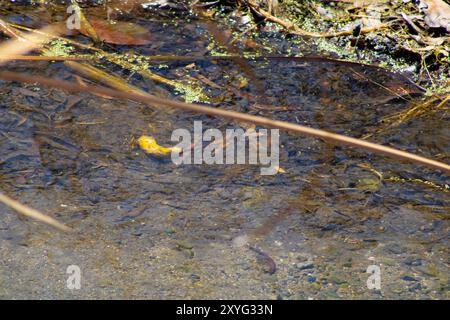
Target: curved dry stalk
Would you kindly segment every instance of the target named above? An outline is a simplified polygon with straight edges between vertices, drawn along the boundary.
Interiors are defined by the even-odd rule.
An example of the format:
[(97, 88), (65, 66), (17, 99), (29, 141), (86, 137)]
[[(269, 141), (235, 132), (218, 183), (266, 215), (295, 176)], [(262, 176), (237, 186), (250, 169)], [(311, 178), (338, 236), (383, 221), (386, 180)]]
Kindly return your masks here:
[(0, 202), (11, 208), (17, 212), (21, 214), (47, 224), (58, 229), (62, 231), (69, 232), (73, 230), (69, 227), (59, 222), (53, 218), (42, 213), (25, 205), (24, 205), (17, 201), (7, 196), (0, 192)]
[(4, 71), (0, 73), (0, 78), (9, 81), (16, 81), (28, 83), (37, 83), (55, 88), (72, 92), (88, 92), (102, 96), (108, 96), (120, 99), (132, 100), (146, 104), (170, 107), (208, 115), (230, 119), (263, 126), (280, 129), (301, 134), (315, 137), (341, 144), (357, 147), (365, 150), (399, 159), (408, 161), (426, 166), (434, 169), (438, 169), (450, 175), (450, 165), (410, 153), (374, 143), (346, 136), (287, 122), (274, 120), (264, 117), (251, 115), (234, 111), (213, 108), (196, 104), (191, 104), (160, 98), (149, 94), (143, 95), (127, 92), (122, 92), (98, 86), (91, 86), (87, 88), (67, 81), (53, 79), (37, 76), (31, 76), (24, 74)]

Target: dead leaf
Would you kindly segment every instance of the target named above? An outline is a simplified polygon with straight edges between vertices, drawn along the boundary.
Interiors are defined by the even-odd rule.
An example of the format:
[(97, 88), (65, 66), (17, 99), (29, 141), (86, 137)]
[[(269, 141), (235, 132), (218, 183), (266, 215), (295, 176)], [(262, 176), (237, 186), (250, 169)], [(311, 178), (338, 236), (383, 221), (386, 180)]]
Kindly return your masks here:
[[(101, 41), (111, 44), (124, 45), (146, 45), (151, 43), (151, 39), (150, 34), (148, 30), (138, 25), (131, 23), (118, 21), (113, 23), (103, 20), (92, 19), (90, 22), (92, 26), (95, 30), (97, 34)], [(84, 35), (89, 36), (84, 30), (80, 30)]]
[(442, 0), (420, 0), (419, 6), (418, 6), (421, 11), (425, 13), (425, 22), (429, 27), (436, 28), (440, 27), (445, 28), (450, 33), (450, 5), (446, 3)]

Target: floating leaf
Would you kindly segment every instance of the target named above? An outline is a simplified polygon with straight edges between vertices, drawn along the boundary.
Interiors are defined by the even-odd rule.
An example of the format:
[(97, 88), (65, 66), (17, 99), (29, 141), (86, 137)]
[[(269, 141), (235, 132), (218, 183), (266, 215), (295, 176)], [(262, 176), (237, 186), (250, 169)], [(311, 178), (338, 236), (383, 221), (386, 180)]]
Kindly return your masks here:
[[(119, 21), (111, 23), (105, 20), (91, 19), (90, 23), (95, 30), (97, 35), (101, 41), (112, 44), (125, 45), (146, 45), (151, 43), (150, 34), (148, 30), (138, 25), (132, 23)], [(82, 28), (81, 33), (87, 36), (89, 36), (86, 30)]]

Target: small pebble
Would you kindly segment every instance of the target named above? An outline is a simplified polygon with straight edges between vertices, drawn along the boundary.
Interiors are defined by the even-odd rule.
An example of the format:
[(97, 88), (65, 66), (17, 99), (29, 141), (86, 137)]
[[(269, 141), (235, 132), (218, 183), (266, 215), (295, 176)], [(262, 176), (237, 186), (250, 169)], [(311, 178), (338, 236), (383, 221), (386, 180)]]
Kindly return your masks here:
[(191, 274), (191, 276), (190, 276), (193, 281), (195, 282), (200, 281), (200, 276), (199, 276), (195, 274)]
[(296, 267), (298, 268), (296, 269), (303, 270), (310, 269), (314, 268), (314, 264), (310, 262), (304, 262), (300, 263), (297, 263)]
[(403, 276), (401, 279), (405, 281), (417, 281), (416, 279), (410, 276)]
[(422, 261), (421, 259), (407, 258), (404, 262), (406, 265), (411, 266), (418, 266), (422, 265)]
[(233, 246), (238, 248), (247, 245), (249, 240), (248, 237), (249, 236), (243, 235), (241, 236), (237, 236), (239, 237), (234, 238), (233, 242)]

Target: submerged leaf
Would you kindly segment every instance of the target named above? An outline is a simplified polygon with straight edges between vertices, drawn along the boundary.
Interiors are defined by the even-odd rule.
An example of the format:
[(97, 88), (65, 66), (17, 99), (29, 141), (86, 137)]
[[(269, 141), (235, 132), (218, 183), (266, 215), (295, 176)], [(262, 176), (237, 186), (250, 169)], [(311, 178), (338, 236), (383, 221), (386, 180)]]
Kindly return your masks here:
[[(95, 30), (100, 40), (110, 44), (127, 45), (146, 45), (151, 43), (150, 34), (148, 30), (138, 25), (132, 23), (119, 21), (117, 22), (111, 23), (105, 20), (91, 19), (90, 22), (92, 26)], [(89, 36), (89, 34), (83, 29), (79, 31), (81, 31), (84, 35)]]
[(419, 9), (425, 13), (425, 17), (424, 21), (429, 27), (436, 28), (440, 27), (445, 28), (450, 33), (450, 5), (446, 3), (442, 0), (421, 0), (419, 5)]

